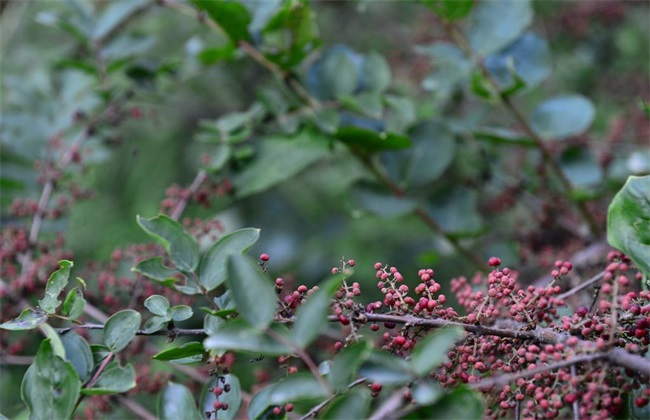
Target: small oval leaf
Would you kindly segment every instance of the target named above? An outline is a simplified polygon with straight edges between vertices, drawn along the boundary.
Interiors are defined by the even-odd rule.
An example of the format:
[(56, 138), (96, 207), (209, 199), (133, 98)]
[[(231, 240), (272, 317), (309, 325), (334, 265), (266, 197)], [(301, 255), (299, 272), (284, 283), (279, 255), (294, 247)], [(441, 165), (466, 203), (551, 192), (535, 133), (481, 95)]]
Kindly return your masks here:
[(137, 222), (141, 227), (146, 232), (163, 246), (170, 256), (173, 261), (177, 264), (178, 268), (184, 271), (192, 272), (197, 268), (199, 260), (199, 252), (198, 245), (192, 236), (186, 232), (184, 228), (177, 222), (165, 215), (161, 214), (157, 216), (149, 219), (137, 216)]
[(141, 321), (141, 314), (133, 310), (126, 309), (118, 312), (113, 315), (106, 321), (104, 329), (103, 340), (104, 345), (113, 353), (119, 352), (128, 345), (135, 335), (139, 328)]
[(205, 417), (199, 413), (196, 406), (192, 392), (185, 386), (170, 381), (169, 383), (158, 396), (157, 409), (158, 417), (163, 420), (176, 420), (180, 419), (197, 420), (201, 420)]
[(49, 278), (47, 283), (44, 297), (39, 301), (39, 305), (43, 310), (49, 314), (55, 313), (56, 308), (62, 303), (58, 299), (59, 294), (64, 290), (68, 282), (70, 271), (73, 266), (72, 262), (67, 260), (59, 261), (59, 270), (55, 271)]
[(230, 255), (227, 261), (228, 278), (227, 282), (229, 290), (231, 290), (238, 311), (244, 319), (254, 326), (260, 329), (266, 328), (272, 321), (275, 314), (277, 303), (277, 298), (274, 290), (268, 278), (250, 258), (240, 255)]
[(542, 139), (549, 140), (559, 140), (579, 134), (586, 130), (591, 124), (595, 115), (595, 109), (592, 103), (586, 98), (579, 95), (572, 95), (553, 98), (544, 102), (537, 107), (530, 118), (530, 123), (533, 129)]
[(145, 300), (144, 305), (152, 314), (164, 317), (168, 317), (169, 304), (168, 300), (164, 296), (158, 295), (151, 295)]

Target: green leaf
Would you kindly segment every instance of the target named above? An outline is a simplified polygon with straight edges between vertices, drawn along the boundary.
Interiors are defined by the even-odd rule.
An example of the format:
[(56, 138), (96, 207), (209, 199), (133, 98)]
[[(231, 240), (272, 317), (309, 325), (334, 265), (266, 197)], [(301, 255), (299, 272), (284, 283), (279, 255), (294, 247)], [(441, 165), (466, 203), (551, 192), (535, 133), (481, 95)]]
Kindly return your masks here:
[(202, 391), (200, 400), (201, 404), (202, 412), (212, 411), (214, 402), (217, 400), (215, 394), (209, 391), (217, 385), (223, 389), (225, 385), (230, 385), (230, 391), (222, 393), (219, 397), (219, 401), (228, 404), (228, 409), (219, 411), (218, 418), (221, 420), (230, 420), (234, 419), (242, 403), (241, 390), (240, 382), (236, 376), (231, 374), (229, 374), (220, 376), (224, 379), (218, 383), (215, 378), (205, 384)]
[(609, 206), (607, 218), (607, 238), (610, 245), (628, 255), (636, 265), (646, 276), (650, 278), (650, 175), (641, 177), (630, 176), (623, 187), (616, 195)]
[(546, 101), (539, 105), (534, 111), (530, 119), (530, 124), (537, 135), (546, 140), (559, 140), (579, 134), (585, 131), (591, 124), (595, 115), (595, 110), (593, 104), (585, 97), (578, 95), (570, 95), (553, 98)]
[[(220, 349), (253, 353), (259, 355), (281, 355), (291, 353), (292, 349), (286, 345), (277, 341), (264, 332), (247, 324), (243, 319), (235, 319), (226, 322), (217, 328), (215, 332), (209, 336), (204, 341), (204, 347), (208, 350), (218, 350)], [(272, 325), (270, 329), (290, 341), (288, 329), (281, 325)]]
[(340, 287), (343, 277), (342, 275), (338, 275), (319, 286), (319, 290), (311, 295), (304, 304), (299, 307), (296, 313), (292, 331), (292, 341), (299, 347), (304, 349), (315, 339), (319, 336), (326, 327), (328, 323), (327, 316), (333, 295)]
[(470, 87), (472, 92), (477, 96), (485, 100), (494, 102), (498, 96), (498, 93), (494, 87), (484, 75), (481, 71), (476, 70), (472, 74)]
[(431, 92), (436, 101), (447, 101), (453, 96), (461, 84), (464, 84), (469, 81), (469, 77), (475, 65), (465, 54), (460, 48), (453, 44), (446, 42), (438, 41), (432, 44), (424, 46), (416, 46), (415, 50), (419, 53), (430, 57), (434, 70), (422, 83), (422, 87)]
[(467, 36), (472, 50), (481, 56), (486, 56), (500, 50), (517, 39), (532, 22), (533, 13), (529, 0), (501, 0), (497, 1), (491, 1), (479, 2), (467, 22), (468, 31)]
[(81, 393), (85, 395), (102, 395), (122, 393), (129, 391), (136, 386), (135, 371), (132, 365), (128, 363), (125, 367), (120, 367), (117, 361), (113, 361), (105, 368), (92, 388), (82, 388)]
[(171, 320), (170, 316), (160, 316), (154, 315), (145, 322), (143, 329), (145, 334), (151, 334), (160, 330), (168, 325)]
[(478, 195), (476, 191), (468, 188), (454, 186), (451, 188), (447, 188), (437, 192), (430, 200), (429, 213), (440, 226), (448, 233), (460, 236), (468, 236), (475, 235), (480, 232), (483, 227), (482, 219), (477, 209), (478, 203)]
[(192, 308), (186, 305), (177, 305), (171, 308), (171, 318), (175, 321), (181, 321), (186, 320), (192, 317), (193, 313)]
[(427, 375), (437, 366), (445, 361), (449, 349), (460, 339), (464, 336), (464, 331), (460, 328), (452, 327), (450, 328), (444, 328), (423, 338), (414, 348), (411, 356), (410, 365), (412, 371), (418, 376), (423, 377)]
[(221, 237), (206, 253), (200, 263), (199, 278), (199, 282), (207, 291), (211, 291), (222, 284), (226, 280), (227, 274), (226, 265), (227, 257), (231, 254), (242, 254), (248, 250), (258, 240), (260, 230), (252, 228), (244, 228)]
[(133, 310), (128, 309), (117, 312), (108, 319), (105, 324), (103, 334), (103, 343), (113, 353), (119, 352), (127, 346), (133, 338), (138, 330), (141, 322), (141, 314)]
[(373, 345), (368, 341), (360, 341), (345, 348), (333, 358), (328, 378), (330, 384), (335, 392), (343, 392), (356, 376), (359, 368), (370, 355)]
[(141, 227), (146, 232), (163, 246), (173, 260), (181, 270), (192, 272), (197, 268), (199, 260), (199, 254), (198, 245), (191, 235), (188, 234), (179, 223), (162, 214), (149, 219), (137, 216), (137, 222)]
[(417, 207), (417, 201), (413, 198), (402, 196), (398, 197), (387, 191), (379, 190), (373, 186), (362, 184), (354, 188), (353, 192), (353, 196), (361, 209), (365, 210), (382, 217), (396, 217), (410, 213)]
[(412, 390), (412, 395), (419, 405), (423, 405), (424, 406), (433, 404), (437, 401), (443, 396), (444, 392), (440, 385), (436, 382), (426, 380), (422, 381), (418, 381), (416, 385)]
[(460, 386), (447, 393), (434, 404), (423, 408), (409, 415), (409, 418), (415, 419), (442, 420), (453, 418), (472, 420), (473, 419), (482, 419), (484, 415), (485, 405), (484, 399), (478, 391), (472, 390), (464, 386)]
[(151, 295), (145, 300), (144, 305), (152, 314), (157, 315), (163, 317), (169, 317), (169, 303), (167, 299), (163, 296), (159, 295)]
[(164, 350), (151, 357), (154, 359), (163, 361), (167, 361), (200, 355), (202, 356), (205, 351), (205, 349), (202, 343), (194, 341), (183, 344), (183, 345), (169, 349)]
[(570, 182), (575, 187), (594, 187), (601, 184), (604, 177), (602, 169), (591, 151), (579, 146), (574, 146), (566, 149), (559, 158), (558, 162), (563, 172)]
[(65, 350), (66, 358), (76, 370), (82, 383), (85, 383), (90, 377), (94, 366), (92, 353), (89, 345), (86, 340), (73, 331), (69, 331), (61, 336), (62, 343)]
[(428, 186), (434, 181), (440, 178), (447, 169), (451, 165), (456, 154), (456, 142), (454, 134), (444, 122), (433, 120), (420, 122), (408, 132), (413, 144), (410, 149), (384, 154), (381, 159), (392, 178), (405, 187), (419, 188)]
[(370, 153), (388, 150), (402, 149), (410, 147), (413, 144), (409, 138), (393, 133), (378, 132), (373, 130), (351, 126), (346, 126), (338, 129), (335, 136), (344, 143), (354, 149), (358, 149), (362, 151)]
[(436, 15), (445, 20), (452, 22), (461, 19), (469, 14), (474, 4), (474, 0), (422, 0), (423, 3), (432, 10)]
[(163, 420), (170, 420), (187, 419), (202, 420), (205, 418), (197, 409), (192, 392), (185, 386), (170, 381), (169, 383), (158, 396), (157, 407), (157, 417)]
[(85, 305), (86, 301), (85, 301), (82, 289), (79, 287), (74, 287), (68, 294), (64, 302), (62, 307), (61, 314), (73, 320), (79, 317), (83, 312)]
[(30, 419), (40, 420), (63, 419), (72, 417), (82, 384), (73, 366), (54, 354), (51, 344), (50, 339), (45, 339), (41, 343), (34, 362), (26, 372), (21, 385), (21, 395), (30, 412)]
[(378, 92), (383, 92), (390, 86), (392, 76), (390, 68), (385, 58), (377, 53), (373, 52), (365, 56), (362, 68), (362, 74), (363, 88), (365, 91)]
[(173, 286), (178, 280), (175, 276), (178, 274), (178, 271), (168, 268), (163, 263), (164, 257), (160, 256), (141, 261), (141, 262), (131, 269), (136, 272), (167, 287)]
[(227, 282), (228, 288), (232, 293), (238, 311), (245, 320), (250, 324), (260, 329), (266, 328), (273, 320), (277, 305), (277, 298), (273, 286), (265, 273), (263, 273), (255, 262), (249, 258), (241, 255), (230, 255), (227, 260), (228, 277)]
[(204, 321), (204, 325), (203, 327), (205, 332), (208, 336), (217, 333), (218, 328), (226, 321), (220, 317), (210, 314), (206, 314)]
[(369, 381), (381, 383), (385, 386), (401, 386), (414, 380), (415, 378), (411, 372), (408, 364), (401, 358), (379, 351), (374, 351), (362, 365), (359, 370), (359, 375), (368, 378)]
[(486, 141), (497, 144), (510, 145), (514, 145), (530, 147), (534, 147), (535, 143), (533, 140), (526, 136), (514, 131), (507, 129), (496, 127), (482, 127), (473, 132), (473, 134), (477, 139)]
[(484, 63), (490, 74), (502, 90), (501, 94), (507, 96), (511, 95), (520, 88), (531, 88), (538, 85), (549, 76), (551, 69), (550, 52), (547, 41), (543, 38), (531, 32), (527, 32), (513, 43), (503, 50), (485, 58)]
[(298, 373), (289, 376), (265, 388), (253, 396), (249, 405), (248, 412), (248, 418), (253, 419), (258, 418), (269, 406), (282, 405), (288, 402), (297, 403), (307, 400), (321, 399), (326, 398), (329, 394), (328, 390), (311, 374), (302, 373)]
[(330, 155), (329, 147), (330, 143), (329, 138), (319, 133), (306, 129), (292, 137), (278, 136), (265, 138), (258, 152), (257, 157), (239, 176), (234, 179), (234, 185), (237, 196), (240, 198), (267, 190), (285, 181), (298, 174), (318, 161)]
[(70, 271), (73, 266), (72, 261), (63, 260), (59, 262), (59, 270), (55, 271), (49, 278), (46, 287), (44, 299), (39, 300), (39, 305), (46, 313), (51, 314), (55, 312), (57, 307), (62, 303), (58, 299), (59, 294), (64, 290), (68, 282)]
[(326, 90), (331, 98), (335, 99), (339, 99), (344, 96), (352, 94), (357, 88), (359, 84), (359, 75), (357, 71), (357, 65), (353, 56), (347, 49), (339, 48), (330, 48), (323, 58), (321, 70), (321, 77)]
[(412, 100), (406, 97), (386, 94), (384, 97), (384, 101), (387, 106), (388, 113), (384, 119), (385, 125), (385, 131), (399, 133), (403, 132), (412, 124), (416, 121), (416, 109)]
[(111, 33), (120, 25), (124, 23), (127, 19), (135, 14), (139, 10), (149, 5), (147, 0), (119, 0), (110, 3), (104, 8), (97, 18), (95, 23), (93, 26), (93, 40), (100, 40)]
[(206, 0), (191, 0), (200, 10), (205, 11), (208, 15), (228, 36), (235, 45), (240, 41), (252, 41), (251, 36), (248, 30), (248, 26), (251, 22), (251, 17), (247, 8), (239, 2), (233, 2)]
[(0, 328), (7, 330), (26, 330), (33, 329), (47, 322), (48, 317), (47, 314), (39, 309), (35, 310), (31, 309), (24, 309), (18, 317), (14, 319), (1, 324), (0, 323)]
[(221, 47), (212, 47), (206, 48), (200, 51), (198, 55), (198, 58), (203, 65), (210, 65), (215, 64), (222, 61), (227, 61), (235, 58), (237, 49), (236, 50), (235, 46), (229, 43)]
[(45, 336), (46, 338), (50, 339), (50, 344), (52, 348), (54, 355), (61, 358), (61, 359), (66, 360), (66, 353), (61, 338), (55, 329), (48, 324), (44, 324), (40, 326), (41, 331)]
[(356, 387), (348, 393), (343, 395), (338, 396), (326, 407), (326, 411), (318, 418), (335, 420), (348, 418), (351, 419), (365, 419), (370, 417), (368, 412), (371, 400), (370, 391), (366, 388)]

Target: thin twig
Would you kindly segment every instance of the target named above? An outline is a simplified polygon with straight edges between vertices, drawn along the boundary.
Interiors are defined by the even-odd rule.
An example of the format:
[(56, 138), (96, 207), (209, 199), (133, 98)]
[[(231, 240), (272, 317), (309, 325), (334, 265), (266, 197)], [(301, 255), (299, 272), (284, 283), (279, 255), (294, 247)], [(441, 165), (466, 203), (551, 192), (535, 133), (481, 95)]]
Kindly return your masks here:
[[(524, 131), (533, 141), (536, 147), (542, 154), (544, 161), (553, 171), (560, 180), (564, 190), (568, 195), (573, 189), (572, 184), (552, 154), (542, 138), (533, 130), (531, 125), (518, 108), (514, 105), (509, 97), (503, 95), (499, 95), (502, 104), (514, 118)], [(445, 26), (450, 33), (452, 37), (461, 48), (479, 67), (482, 73), (496, 92), (500, 92), (500, 88), (498, 84), (494, 79), (485, 65), (483, 59), (476, 54), (465, 37), (455, 24), (449, 24)], [(586, 206), (585, 202), (578, 200), (572, 200), (582, 217), (587, 223), (593, 236), (599, 239), (601, 231), (592, 214)]]
[(605, 274), (605, 270), (595, 275), (591, 278), (582, 283), (575, 287), (557, 296), (558, 299), (564, 300), (569, 297), (601, 281)]
[(120, 405), (122, 405), (134, 414), (138, 415), (141, 419), (146, 420), (156, 420), (157, 416), (152, 413), (144, 407), (135, 401), (131, 399), (118, 395), (117, 399)]
[(202, 184), (207, 178), (207, 172), (204, 170), (200, 170), (191, 184), (187, 191), (187, 194), (181, 198), (181, 199), (176, 205), (170, 216), (174, 220), (178, 220), (185, 209), (192, 195), (197, 192), (199, 188)]

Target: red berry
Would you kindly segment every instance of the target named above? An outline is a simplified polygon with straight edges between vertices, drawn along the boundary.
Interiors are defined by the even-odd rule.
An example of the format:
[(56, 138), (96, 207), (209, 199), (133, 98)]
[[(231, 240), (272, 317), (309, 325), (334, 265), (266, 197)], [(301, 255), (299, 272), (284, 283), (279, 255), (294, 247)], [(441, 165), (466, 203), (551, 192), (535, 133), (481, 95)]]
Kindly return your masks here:
[(268, 254), (264, 253), (262, 254), (261, 254), (259, 258), (261, 258), (259, 259), (265, 262), (269, 261), (270, 258)]
[(488, 261), (488, 264), (493, 267), (495, 267), (501, 265), (501, 261), (499, 258), (495, 257), (490, 257)]
[(351, 259), (348, 261), (348, 265), (351, 267), (354, 267), (355, 265), (355, 260)]
[(284, 284), (284, 280), (281, 278), (277, 278), (275, 281), (275, 283), (276, 287), (281, 288), (282, 288)]
[(282, 409), (279, 407), (275, 407), (273, 410), (273, 414), (276, 416), (280, 416), (282, 413)]
[(378, 331), (380, 328), (381, 327), (377, 324), (371, 324), (370, 329), (373, 331)]
[(394, 340), (396, 345), (401, 346), (403, 346), (406, 342), (407, 341), (405, 337), (403, 336), (396, 336)]
[(290, 403), (289, 403), (285, 405), (284, 408), (286, 412), (290, 412), (293, 411), (294, 407), (294, 405)]
[(371, 391), (377, 393), (381, 391), (382, 389), (382, 384), (378, 383), (375, 382), (370, 385)]

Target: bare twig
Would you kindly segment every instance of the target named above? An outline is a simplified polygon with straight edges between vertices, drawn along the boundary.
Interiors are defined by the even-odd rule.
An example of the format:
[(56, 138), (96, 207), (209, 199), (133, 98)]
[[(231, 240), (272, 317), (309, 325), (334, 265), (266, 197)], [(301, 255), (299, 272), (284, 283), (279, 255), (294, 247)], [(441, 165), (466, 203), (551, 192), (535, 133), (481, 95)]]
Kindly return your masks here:
[(575, 287), (557, 296), (558, 298), (563, 300), (599, 282), (604, 277), (605, 271), (603, 271)]
[[(305, 414), (298, 419), (300, 420), (305, 420), (315, 416), (321, 410), (338, 396), (340, 394), (336, 394), (328, 398), (312, 408)], [(351, 389), (357, 386), (366, 382), (368, 378), (359, 378), (348, 385), (346, 388)]]
[(157, 418), (155, 415), (134, 400), (121, 396), (117, 396), (117, 399), (120, 405), (122, 405), (134, 414), (138, 416), (144, 420), (156, 420)]
[(202, 184), (207, 178), (207, 174), (205, 170), (200, 170), (191, 184), (187, 191), (187, 194), (181, 198), (181, 199), (176, 205), (170, 216), (174, 220), (178, 220), (185, 209), (191, 196), (198, 191), (199, 188)]

